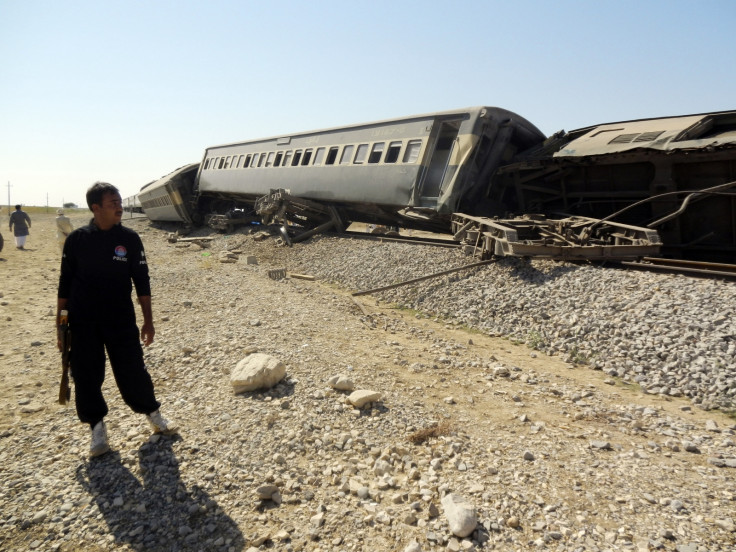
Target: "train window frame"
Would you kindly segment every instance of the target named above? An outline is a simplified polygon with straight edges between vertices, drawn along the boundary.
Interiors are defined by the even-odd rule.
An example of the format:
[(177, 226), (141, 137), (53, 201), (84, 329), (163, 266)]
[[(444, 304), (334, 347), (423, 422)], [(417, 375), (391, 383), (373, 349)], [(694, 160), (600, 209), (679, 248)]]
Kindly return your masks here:
[(404, 152), (402, 163), (409, 164), (416, 164), (418, 161), (420, 152), (422, 148), (423, 142), (421, 139), (411, 139), (407, 141), (407, 143)]
[(368, 143), (364, 143), (357, 146), (355, 155), (354, 160), (354, 164), (364, 164), (367, 158), (370, 144)]
[(319, 166), (323, 164), (323, 161), (325, 157), (326, 149), (325, 147), (318, 147), (315, 151), (313, 166)]
[(273, 166), (273, 162), (275, 157), (275, 153), (276, 152), (272, 151), (267, 153), (265, 163), (265, 168), (269, 168), (269, 167)]
[(304, 152), (301, 163), (301, 166), (305, 166), (309, 165), (312, 158), (312, 155), (314, 151), (313, 148), (306, 148)]
[(252, 168), (256, 168), (258, 165), (258, 161), (260, 157), (261, 154), (259, 153), (254, 153), (253, 156), (250, 167)]
[(239, 169), (241, 166), (242, 162), (244, 158), (244, 155), (240, 155), (238, 158), (238, 160), (236, 166), (233, 168)]
[(226, 157), (220, 157), (217, 166), (218, 169), (222, 169), (224, 164), (225, 158)]
[(294, 154), (291, 165), (292, 167), (299, 166), (301, 159), (303, 151), (302, 149), (298, 149), (294, 151)]
[(334, 165), (337, 158), (340, 147), (338, 146), (333, 146), (328, 149), (327, 154), (325, 161), (325, 165)]
[(338, 165), (346, 165), (352, 163), (353, 153), (355, 149), (355, 145), (351, 144), (348, 144), (343, 146)]
[(286, 150), (284, 154), (284, 156), (283, 161), (281, 165), (282, 167), (286, 167), (290, 166), (290, 162), (293, 154), (293, 150)]
[(274, 167), (278, 167), (280, 166), (283, 159), (283, 151), (278, 151), (277, 153), (276, 151), (276, 156), (274, 162)]
[(373, 143), (370, 152), (367, 162), (369, 164), (376, 164), (380, 163), (384, 153), (385, 149), (385, 142), (382, 141)]
[(225, 159), (224, 169), (229, 169), (231, 164), (231, 160), (232, 156), (227, 156)]
[(248, 168), (250, 165), (253, 155), (251, 154), (247, 154), (246, 157), (243, 167), (244, 168)]
[(264, 152), (260, 154), (260, 155), (258, 163), (258, 168), (264, 167), (263, 166), (267, 156), (266, 153), (267, 152)]
[(394, 164), (398, 162), (403, 144), (403, 141), (390, 141), (386, 149), (386, 153), (384, 159), (384, 163), (389, 164)]
[(208, 170), (210, 164), (211, 158), (207, 158), (205, 161), (204, 165), (203, 170)]

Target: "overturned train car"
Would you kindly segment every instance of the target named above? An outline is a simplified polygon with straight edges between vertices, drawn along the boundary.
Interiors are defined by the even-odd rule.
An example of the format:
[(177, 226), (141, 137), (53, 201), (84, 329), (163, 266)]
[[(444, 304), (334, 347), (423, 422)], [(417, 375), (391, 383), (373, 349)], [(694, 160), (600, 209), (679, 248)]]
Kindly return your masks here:
[(661, 253), (671, 257), (731, 263), (736, 262), (736, 119), (736, 111), (609, 123), (557, 134), (523, 155), (523, 159), (499, 168), (488, 188), (488, 201), (512, 212), (591, 217), (651, 228), (658, 232), (664, 244)]
[(536, 127), (516, 114), (494, 107), (474, 108), (429, 114), (209, 147), (193, 178), (193, 166), (184, 167), (143, 188), (139, 195), (144, 210), (151, 219), (200, 223), (213, 214), (234, 216), (251, 215), (256, 201), (273, 190), (284, 190), (293, 198), (304, 200), (303, 210), (286, 213), (293, 223), (314, 226), (336, 216), (345, 225), (355, 221), (445, 232), (450, 231), (450, 217), (454, 211), (482, 214), (485, 184), (498, 167), (511, 162), (517, 153), (542, 143), (545, 137)]
[[(265, 216), (256, 206), (265, 196), (290, 198), (289, 207), (277, 212), (281, 219), (308, 228), (362, 222), (450, 233), (453, 213), (484, 217), (509, 217), (526, 214), (541, 214), (551, 218), (584, 217), (657, 230), (665, 245), (661, 251), (669, 256), (736, 263), (736, 198), (730, 184), (736, 181), (736, 111), (619, 122), (588, 127), (546, 138), (532, 123), (509, 111), (493, 107), (476, 107), (208, 147), (201, 162), (189, 165), (143, 187), (138, 197), (149, 219), (199, 224), (219, 219), (259, 220)], [(278, 206), (267, 212), (269, 220)]]

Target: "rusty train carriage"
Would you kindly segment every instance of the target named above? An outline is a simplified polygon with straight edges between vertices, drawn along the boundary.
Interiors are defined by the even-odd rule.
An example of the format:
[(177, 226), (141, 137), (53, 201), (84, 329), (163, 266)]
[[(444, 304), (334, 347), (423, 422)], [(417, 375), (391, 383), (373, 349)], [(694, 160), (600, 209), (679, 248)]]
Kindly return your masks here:
[(535, 213), (575, 215), (603, 218), (621, 211), (614, 219), (619, 222), (656, 228), (664, 242), (663, 253), (676, 257), (736, 263), (736, 196), (732, 195), (736, 189), (725, 186), (713, 193), (694, 195), (680, 215), (667, 219), (667, 215), (677, 211), (690, 191), (703, 190), (736, 181), (736, 111), (603, 124), (556, 135), (525, 154), (525, 160), (499, 168), (488, 191), (490, 201), (514, 213)]

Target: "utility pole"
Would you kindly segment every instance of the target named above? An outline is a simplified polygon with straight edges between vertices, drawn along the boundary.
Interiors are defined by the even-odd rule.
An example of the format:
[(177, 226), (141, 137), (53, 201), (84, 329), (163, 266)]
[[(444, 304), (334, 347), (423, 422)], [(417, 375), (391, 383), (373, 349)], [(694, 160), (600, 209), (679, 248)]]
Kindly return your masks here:
[(7, 184), (8, 192), (8, 214), (9, 218), (11, 214), (11, 208), (10, 193), (10, 189), (11, 185), (9, 180)]

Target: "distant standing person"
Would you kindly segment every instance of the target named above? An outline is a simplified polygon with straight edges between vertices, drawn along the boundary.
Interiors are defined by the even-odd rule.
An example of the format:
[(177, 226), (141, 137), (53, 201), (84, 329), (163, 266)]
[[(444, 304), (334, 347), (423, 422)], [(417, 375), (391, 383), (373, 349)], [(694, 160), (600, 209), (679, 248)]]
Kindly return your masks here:
[(56, 222), (57, 228), (57, 240), (60, 248), (63, 253), (63, 247), (67, 237), (73, 230), (73, 227), (69, 218), (64, 215), (63, 209), (58, 209), (57, 212)]
[(15, 205), (15, 211), (11, 215), (9, 221), (10, 231), (13, 231), (15, 239), (16, 247), (21, 250), (23, 250), (31, 225), (31, 220), (27, 213), (21, 210), (21, 205)]
[[(75, 386), (75, 401), (78, 418), (91, 427), (90, 457), (100, 456), (110, 450), (104, 421), (108, 408), (102, 393), (102, 387), (105, 376), (105, 349), (118, 387), (124, 401), (134, 412), (145, 414), (155, 433), (175, 434), (177, 427), (161, 415), (153, 384), (145, 365), (140, 340), (146, 346), (153, 342), (155, 332), (153, 323), (149, 274), (143, 245), (137, 233), (120, 225), (123, 213), (121, 197), (116, 187), (108, 183), (97, 182), (89, 188), (86, 195), (87, 203), (94, 216), (89, 225), (78, 228), (67, 237), (63, 250), (57, 302), (57, 328), (61, 309), (68, 310), (71, 333), (71, 372)], [(143, 323), (139, 334), (131, 292), (134, 284), (142, 311)]]

